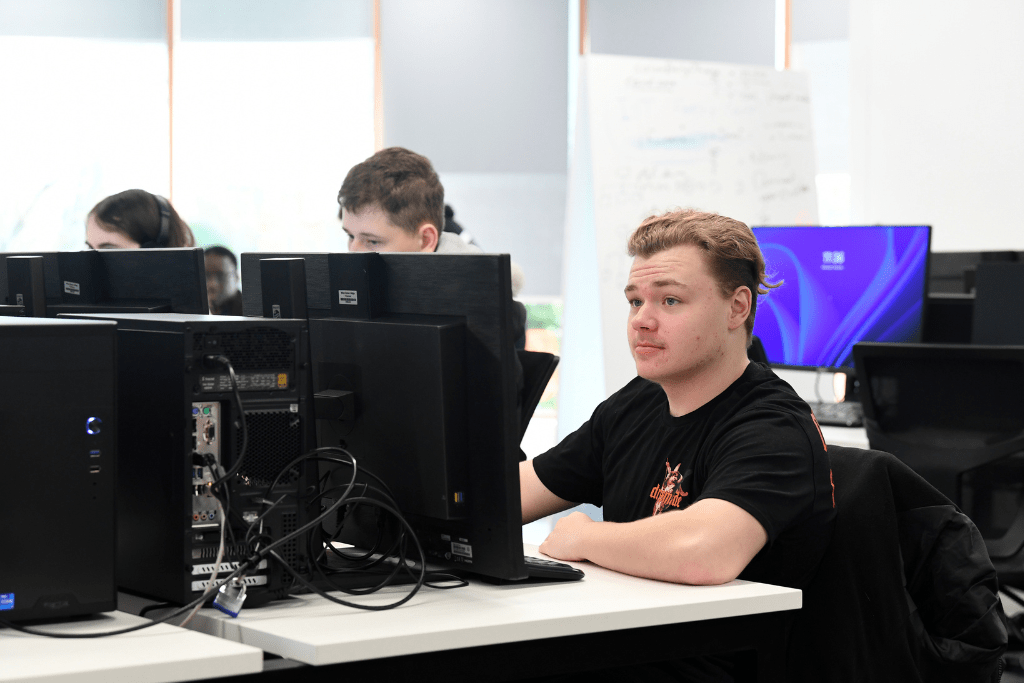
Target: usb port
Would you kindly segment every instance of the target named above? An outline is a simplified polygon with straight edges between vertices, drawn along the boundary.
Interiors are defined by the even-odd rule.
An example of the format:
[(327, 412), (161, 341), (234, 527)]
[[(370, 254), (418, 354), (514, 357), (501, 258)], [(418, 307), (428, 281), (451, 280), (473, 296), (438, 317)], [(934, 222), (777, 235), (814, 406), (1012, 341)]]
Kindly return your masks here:
[(102, 468), (98, 465), (91, 465), (89, 468), (89, 472), (92, 474), (96, 474), (100, 472)]
[(89, 453), (91, 458), (99, 458), (102, 452), (98, 449), (94, 449), (89, 451), (91, 452)]

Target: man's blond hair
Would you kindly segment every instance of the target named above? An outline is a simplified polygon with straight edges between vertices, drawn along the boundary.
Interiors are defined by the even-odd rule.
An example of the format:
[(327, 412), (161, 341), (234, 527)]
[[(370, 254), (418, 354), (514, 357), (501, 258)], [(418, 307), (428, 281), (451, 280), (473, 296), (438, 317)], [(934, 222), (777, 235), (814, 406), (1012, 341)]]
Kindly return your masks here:
[(729, 298), (738, 287), (745, 286), (751, 291), (751, 308), (745, 323), (749, 345), (752, 336), (758, 295), (767, 294), (769, 289), (779, 286), (783, 282), (769, 283), (766, 278), (764, 259), (753, 232), (745, 223), (718, 214), (686, 209), (673, 211), (645, 219), (629, 238), (627, 245), (628, 254), (632, 257), (649, 258), (656, 254), (680, 245), (692, 245), (701, 249), (707, 258), (706, 262), (723, 295)]

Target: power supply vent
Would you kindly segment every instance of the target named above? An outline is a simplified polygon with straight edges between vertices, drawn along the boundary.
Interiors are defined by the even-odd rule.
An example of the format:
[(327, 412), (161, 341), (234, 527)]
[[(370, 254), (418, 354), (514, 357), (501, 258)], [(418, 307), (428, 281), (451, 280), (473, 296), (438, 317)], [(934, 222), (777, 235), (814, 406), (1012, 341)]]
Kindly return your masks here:
[(196, 335), (193, 339), (193, 352), (209, 352), (215, 348), (228, 357), (236, 371), (255, 370), (271, 370), (291, 368), (294, 364), (294, 346), (291, 335), (280, 329), (269, 327), (255, 327), (238, 332), (226, 332), (204, 335)]
[[(301, 453), (302, 441), (302, 427), (299, 415), (286, 410), (246, 412), (246, 422), (248, 430), (248, 446), (244, 461), (238, 473), (251, 486), (268, 486), (282, 469)], [(279, 485), (291, 484), (295, 481), (297, 472), (293, 471), (281, 477)], [(235, 459), (239, 455), (241, 447), (240, 431), (235, 441)]]
[[(240, 561), (245, 559), (251, 554), (247, 545), (240, 543), (234, 544), (226, 544), (223, 562), (236, 561)], [(207, 561), (212, 563), (216, 558), (219, 547), (218, 543), (194, 548), (192, 550), (192, 561)]]
[[(289, 565), (296, 566), (298, 554), (298, 539), (292, 539), (281, 546), (281, 556)], [(282, 515), (282, 537), (296, 530), (297, 526), (297, 515), (294, 513), (286, 513)]]

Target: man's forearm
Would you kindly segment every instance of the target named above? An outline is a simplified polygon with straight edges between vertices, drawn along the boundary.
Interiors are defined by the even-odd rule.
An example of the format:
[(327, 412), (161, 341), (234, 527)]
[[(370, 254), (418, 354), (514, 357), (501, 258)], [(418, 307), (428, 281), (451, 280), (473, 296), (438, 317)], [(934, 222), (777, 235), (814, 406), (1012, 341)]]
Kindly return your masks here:
[(742, 518), (737, 525), (729, 518), (732, 511), (723, 506), (739, 509), (723, 501), (702, 501), (686, 510), (668, 513), (627, 523), (592, 522), (573, 515), (559, 520), (555, 529), (541, 547), (541, 551), (560, 559), (589, 561), (604, 567), (632, 575), (672, 582), (700, 585), (724, 583), (736, 578), (756, 552), (764, 545), (766, 535), (756, 520), (751, 528)]

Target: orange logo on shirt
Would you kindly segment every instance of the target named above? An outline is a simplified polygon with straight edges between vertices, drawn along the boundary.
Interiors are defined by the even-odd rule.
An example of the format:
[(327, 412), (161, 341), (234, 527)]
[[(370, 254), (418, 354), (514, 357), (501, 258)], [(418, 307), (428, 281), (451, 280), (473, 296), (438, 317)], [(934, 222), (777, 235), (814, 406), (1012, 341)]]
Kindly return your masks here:
[(816, 419), (812, 411), (810, 415), (813, 422), (815, 426), (822, 441), (823, 448), (827, 453), (827, 446), (820, 426)]
[(655, 503), (652, 515), (657, 515), (672, 507), (679, 508), (683, 498), (689, 496), (688, 492), (679, 490), (683, 481), (684, 475), (679, 472), (679, 463), (673, 469), (666, 460), (666, 475), (661, 485), (652, 488), (649, 497), (654, 499)]
[(835, 509), (836, 505), (835, 500), (835, 488), (832, 470), (830, 468), (830, 483), (832, 487), (832, 498), (833, 508)]

